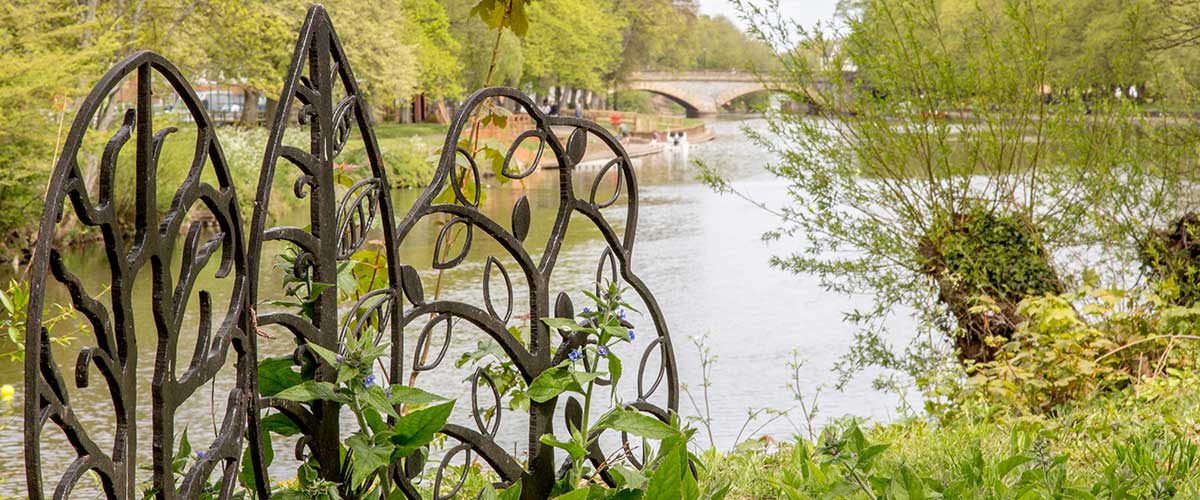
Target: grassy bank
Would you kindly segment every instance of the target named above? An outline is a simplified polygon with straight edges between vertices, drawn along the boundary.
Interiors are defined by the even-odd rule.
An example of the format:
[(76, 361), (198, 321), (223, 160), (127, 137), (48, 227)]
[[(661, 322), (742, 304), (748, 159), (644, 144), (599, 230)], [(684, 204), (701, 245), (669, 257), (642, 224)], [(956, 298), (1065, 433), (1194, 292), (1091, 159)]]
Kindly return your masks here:
[(963, 408), (959, 415), (941, 422), (918, 418), (882, 426), (845, 420), (829, 427), (821, 435), (733, 453), (708, 452), (706, 482), (731, 481), (730, 498), (850, 498), (1074, 498), (1089, 499), (1200, 498), (1200, 378), (1182, 375), (1157, 379), (1116, 394), (1066, 407), (1053, 415), (1021, 416), (1006, 414), (1007, 408), (983, 406)]

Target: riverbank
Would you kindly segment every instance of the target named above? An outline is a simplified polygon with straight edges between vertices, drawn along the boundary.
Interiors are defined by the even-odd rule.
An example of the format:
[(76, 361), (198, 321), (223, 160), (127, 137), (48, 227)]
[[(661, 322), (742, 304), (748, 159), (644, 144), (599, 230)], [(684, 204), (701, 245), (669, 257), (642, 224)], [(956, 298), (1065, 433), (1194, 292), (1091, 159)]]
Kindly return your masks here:
[(960, 408), (957, 414), (941, 420), (920, 417), (889, 424), (844, 420), (822, 429), (798, 421), (797, 438), (779, 442), (763, 439), (747, 441), (728, 451), (710, 450), (702, 456), (708, 468), (701, 482), (711, 487), (729, 482), (729, 499), (787, 498), (963, 498), (1095, 498), (1118, 499), (1163, 498), (1200, 498), (1200, 378), (1170, 377), (1135, 386), (1118, 393), (1069, 406), (1052, 415), (1021, 415), (1009, 413), (1009, 408), (981, 406)]

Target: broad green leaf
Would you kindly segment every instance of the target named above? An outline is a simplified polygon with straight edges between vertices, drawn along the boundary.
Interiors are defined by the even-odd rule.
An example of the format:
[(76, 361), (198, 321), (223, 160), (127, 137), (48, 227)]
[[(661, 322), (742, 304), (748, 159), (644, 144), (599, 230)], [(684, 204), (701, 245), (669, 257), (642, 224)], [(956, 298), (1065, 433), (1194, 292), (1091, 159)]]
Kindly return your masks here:
[(571, 457), (574, 460), (578, 459), (586, 455), (586, 450), (577, 443), (572, 440), (564, 441), (557, 440), (553, 434), (545, 434), (541, 436), (540, 441), (544, 444), (565, 450)]
[(567, 366), (559, 365), (544, 371), (534, 379), (527, 392), (531, 400), (539, 403), (543, 403), (556, 397), (563, 392), (571, 389), (580, 390), (574, 381), (571, 370)]
[(590, 490), (585, 488), (580, 488), (582, 489), (577, 489), (556, 497), (555, 498), (559, 500), (587, 500), (590, 494)]
[(392, 458), (400, 458), (405, 457), (431, 441), (436, 433), (444, 427), (453, 409), (454, 401), (449, 402), (413, 411), (398, 418), (393, 428), (394, 434), (391, 438), (392, 443), (397, 445)]
[(339, 364), (336, 353), (312, 342), (306, 344), (307, 348), (317, 355), (327, 363), (335, 366)]
[(610, 373), (610, 377), (609, 377), (611, 389), (612, 389), (611, 396), (615, 402), (618, 383), (622, 373), (622, 364), (619, 357), (614, 353), (610, 351), (607, 357), (608, 359), (608, 369)]
[(259, 362), (258, 367), (259, 391), (262, 396), (273, 396), (285, 389), (302, 383), (302, 376), (294, 370), (291, 356), (269, 357)]
[(316, 400), (326, 400), (346, 404), (350, 401), (344, 394), (338, 393), (335, 386), (327, 382), (306, 381), (301, 384), (286, 389), (276, 394), (275, 397), (288, 400), (300, 402), (310, 402)]
[(517, 500), (521, 497), (522, 485), (520, 479), (511, 486), (502, 491), (499, 496), (499, 500)]
[(575, 320), (566, 318), (543, 318), (541, 321), (551, 328), (568, 331), (578, 331), (586, 328), (579, 325)]
[(361, 400), (371, 408), (382, 414), (390, 416), (394, 418), (399, 418), (399, 414), (394, 409), (383, 389), (377, 386), (370, 386), (362, 389), (359, 393), (361, 396)]
[(284, 414), (280, 413), (274, 413), (262, 419), (260, 423), (263, 430), (268, 432), (272, 432), (284, 436), (293, 436), (299, 434), (300, 430), (292, 420), (291, 418)]
[(352, 435), (344, 441), (352, 453), (352, 466), (350, 483), (355, 488), (359, 488), (368, 482), (377, 471), (387, 466), (392, 453), (392, 446), (388, 444), (382, 446), (371, 443), (368, 436), (360, 432)]
[(623, 326), (617, 325), (605, 325), (603, 328), (604, 333), (613, 337), (618, 338), (629, 341), (629, 330)]
[(607, 428), (625, 432), (640, 437), (652, 439), (665, 439), (680, 436), (681, 432), (670, 425), (652, 417), (633, 410), (628, 410), (621, 408), (616, 408), (601, 416), (592, 428), (601, 429)]
[(422, 405), (447, 400), (447, 398), (433, 394), (417, 388), (396, 384), (391, 386), (391, 402), (395, 405), (403, 404), (412, 405)]
[(1032, 457), (1024, 455), (1015, 455), (1004, 460), (997, 465), (997, 473), (999, 478), (1002, 479), (1006, 476), (1013, 470), (1021, 465), (1026, 463), (1032, 460)]
[(674, 499), (697, 498), (699, 493), (695, 478), (692, 474), (688, 464), (687, 443), (681, 434), (663, 441), (660, 456), (662, 458), (650, 479), (646, 491), (645, 498), (652, 499)]

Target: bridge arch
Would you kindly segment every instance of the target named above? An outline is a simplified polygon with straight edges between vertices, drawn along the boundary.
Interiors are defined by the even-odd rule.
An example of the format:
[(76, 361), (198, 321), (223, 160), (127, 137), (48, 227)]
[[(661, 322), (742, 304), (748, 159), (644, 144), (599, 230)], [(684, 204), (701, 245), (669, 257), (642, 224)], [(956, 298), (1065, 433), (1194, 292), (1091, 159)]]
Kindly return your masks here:
[(738, 97), (759, 91), (768, 90), (767, 86), (754, 74), (733, 72), (688, 72), (682, 73), (640, 72), (632, 75), (622, 88), (629, 90), (640, 90), (662, 95), (683, 106), (690, 117), (718, 114), (723, 106)]
[(624, 91), (629, 92), (644, 92), (664, 97), (673, 102), (683, 107), (688, 117), (698, 117), (709, 113), (700, 111), (700, 107), (704, 105), (688, 98), (687, 96), (681, 96), (668, 90), (644, 88), (626, 87)]

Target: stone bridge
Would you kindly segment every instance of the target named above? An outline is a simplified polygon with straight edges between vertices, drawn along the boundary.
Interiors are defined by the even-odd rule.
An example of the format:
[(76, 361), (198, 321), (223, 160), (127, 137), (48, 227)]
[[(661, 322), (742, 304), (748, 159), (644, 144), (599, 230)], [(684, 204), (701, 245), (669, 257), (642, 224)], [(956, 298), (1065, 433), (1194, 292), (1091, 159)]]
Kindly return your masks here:
[(632, 74), (622, 87), (625, 90), (637, 90), (646, 91), (662, 95), (683, 106), (686, 110), (689, 117), (717, 114), (722, 106), (739, 97), (755, 92), (767, 90), (767, 85), (755, 74), (744, 72), (720, 71), (708, 72), (639, 72)]

